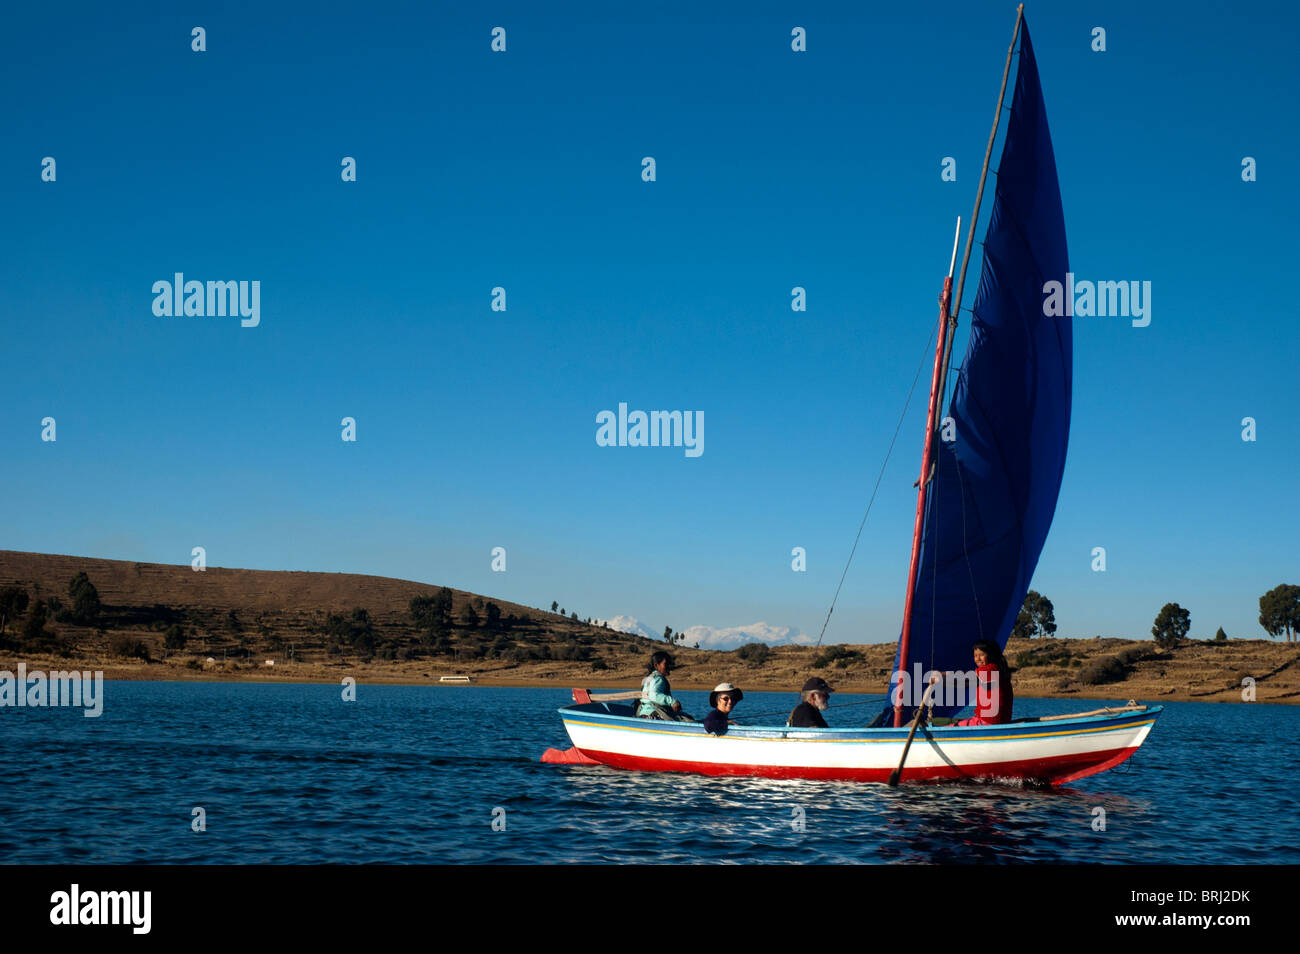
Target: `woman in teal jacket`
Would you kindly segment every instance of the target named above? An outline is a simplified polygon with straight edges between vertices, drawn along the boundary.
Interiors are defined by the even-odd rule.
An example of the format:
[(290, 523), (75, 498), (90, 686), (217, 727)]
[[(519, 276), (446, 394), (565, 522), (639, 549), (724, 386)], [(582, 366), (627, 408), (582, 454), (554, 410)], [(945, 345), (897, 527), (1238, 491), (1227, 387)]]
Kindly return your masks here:
[(637, 715), (641, 717), (676, 719), (690, 719), (681, 710), (681, 703), (671, 695), (671, 687), (667, 677), (675, 665), (672, 656), (664, 651), (657, 651), (650, 657), (650, 673), (644, 678), (642, 685), (642, 696), (637, 709)]

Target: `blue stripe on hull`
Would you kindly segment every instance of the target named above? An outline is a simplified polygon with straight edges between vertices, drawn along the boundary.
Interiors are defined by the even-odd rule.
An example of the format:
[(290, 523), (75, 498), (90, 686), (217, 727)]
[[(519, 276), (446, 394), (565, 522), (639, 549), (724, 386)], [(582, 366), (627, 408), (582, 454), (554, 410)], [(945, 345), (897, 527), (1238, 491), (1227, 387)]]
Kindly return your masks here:
[[(1163, 706), (1152, 706), (1140, 712), (989, 726), (972, 726), (928, 728), (917, 731), (918, 738), (930, 738), (949, 743), (1019, 741), (1029, 739), (1092, 734), (1131, 729), (1152, 724), (1163, 710)], [(779, 740), (825, 743), (896, 743), (906, 738), (909, 728), (861, 728), (804, 729), (781, 726), (732, 726), (727, 733), (728, 739)], [(684, 736), (706, 734), (701, 723), (677, 723), (608, 714), (600, 703), (562, 708), (558, 710), (564, 722), (632, 732)]]

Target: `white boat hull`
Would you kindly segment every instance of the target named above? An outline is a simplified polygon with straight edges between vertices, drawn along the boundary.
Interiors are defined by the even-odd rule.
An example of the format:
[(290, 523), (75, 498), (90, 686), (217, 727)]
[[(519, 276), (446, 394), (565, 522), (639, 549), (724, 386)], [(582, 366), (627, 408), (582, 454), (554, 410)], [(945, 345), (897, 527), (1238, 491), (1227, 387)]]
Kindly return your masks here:
[[(900, 761), (908, 730), (889, 728), (812, 729), (734, 726), (723, 736), (708, 735), (700, 724), (656, 721), (619, 714), (627, 709), (594, 702), (559, 710), (574, 747), (591, 760), (618, 768), (731, 775), (885, 782)], [(1125, 713), (1060, 720), (1015, 722), (1007, 725), (928, 728), (916, 732), (902, 777), (905, 782), (971, 778), (1006, 778), (1062, 784), (1102, 771), (1127, 759), (1140, 747), (1163, 708), (1158, 706)]]

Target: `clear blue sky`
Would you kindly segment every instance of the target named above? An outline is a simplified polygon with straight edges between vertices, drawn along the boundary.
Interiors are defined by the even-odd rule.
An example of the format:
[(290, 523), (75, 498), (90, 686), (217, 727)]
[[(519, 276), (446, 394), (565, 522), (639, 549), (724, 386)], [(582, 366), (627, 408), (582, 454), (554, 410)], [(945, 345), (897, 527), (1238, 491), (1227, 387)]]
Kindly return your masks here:
[[(0, 36), (0, 105), (6, 133), (0, 156), (0, 314), (6, 367), (0, 378), (2, 548), (183, 564), (200, 544), (214, 566), (361, 572), (446, 584), (535, 606), (556, 600), (586, 616), (633, 615), (658, 628), (765, 622), (817, 634), (933, 323), (956, 215), (969, 216), (1016, 4), (1002, 2), (901, 5), (760, 4), (496, 5), (215, 5), (193, 14), (134, 4), (14, 7)], [(1174, 600), (1191, 610), (1193, 635), (1259, 635), (1257, 596), (1280, 582), (1300, 582), (1295, 369), (1300, 317), (1295, 299), (1300, 14), (1291, 3), (1215, 4), (1028, 4), (1059, 168), (1073, 270), (1079, 278), (1153, 282), (1151, 326), (1110, 318), (1076, 319), (1074, 417), (1064, 489), (1033, 586), (1054, 600), (1061, 635), (1146, 635), (1161, 604)], [(826, 638), (834, 643), (896, 639), (902, 611), (924, 406), (921, 384)], [(705, 450), (597, 447), (595, 415), (618, 406), (704, 411)], [(261, 281), (261, 320), (154, 317), (152, 285), (180, 270), (190, 279)], [(358, 182), (340, 181), (341, 157), (357, 158)], [(507, 548), (508, 572), (490, 571), (491, 547)], [(792, 27), (807, 27), (808, 52), (790, 51)], [(492, 27), (507, 28), (507, 53), (490, 52)], [(342, 417), (356, 417), (359, 441), (340, 441)], [(44, 416), (57, 418), (57, 444), (39, 440)], [(642, 156), (657, 158), (657, 182), (640, 181)], [(1090, 570), (1092, 547), (1107, 547), (1107, 573)], [(207, 52), (190, 51), (191, 27), (206, 27)], [(808, 572), (791, 572), (792, 547), (807, 548)], [(790, 311), (794, 285), (807, 288), (808, 312)], [(940, 181), (942, 157), (957, 158), (957, 182)], [(1241, 181), (1242, 157), (1257, 158), (1258, 182)], [(507, 288), (507, 312), (489, 309), (495, 285)], [(56, 158), (57, 181), (40, 181), (42, 157)], [(1107, 52), (1090, 50), (1094, 26), (1107, 29)], [(1240, 439), (1245, 416), (1257, 419), (1258, 441)]]

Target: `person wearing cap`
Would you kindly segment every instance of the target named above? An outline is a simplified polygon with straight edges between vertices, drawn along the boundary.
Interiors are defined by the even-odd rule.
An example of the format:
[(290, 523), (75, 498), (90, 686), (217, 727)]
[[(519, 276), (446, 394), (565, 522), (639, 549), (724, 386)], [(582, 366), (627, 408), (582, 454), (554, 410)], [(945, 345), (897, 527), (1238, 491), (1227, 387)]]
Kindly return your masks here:
[(815, 728), (829, 728), (820, 711), (829, 707), (829, 698), (832, 688), (821, 677), (812, 677), (805, 683), (801, 692), (801, 702), (790, 714), (786, 725), (792, 727)]
[(737, 703), (743, 699), (743, 692), (730, 683), (724, 682), (715, 687), (709, 698), (711, 710), (703, 721), (704, 728), (709, 734), (721, 735), (725, 734), (729, 725), (737, 724), (729, 716)]

